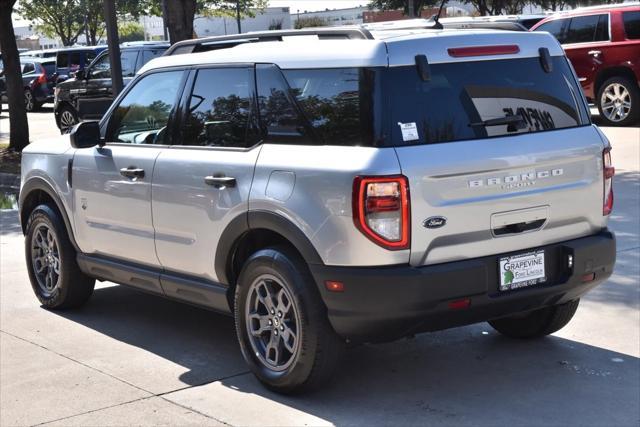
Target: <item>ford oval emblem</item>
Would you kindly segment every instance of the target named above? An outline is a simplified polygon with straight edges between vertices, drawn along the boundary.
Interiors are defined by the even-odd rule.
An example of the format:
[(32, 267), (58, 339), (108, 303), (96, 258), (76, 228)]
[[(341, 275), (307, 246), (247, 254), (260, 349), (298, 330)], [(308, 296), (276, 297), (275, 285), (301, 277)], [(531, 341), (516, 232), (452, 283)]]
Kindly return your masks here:
[(434, 229), (440, 228), (446, 225), (447, 220), (445, 217), (439, 216), (433, 216), (435, 217), (426, 218), (428, 219), (424, 220), (423, 225), (425, 228)]

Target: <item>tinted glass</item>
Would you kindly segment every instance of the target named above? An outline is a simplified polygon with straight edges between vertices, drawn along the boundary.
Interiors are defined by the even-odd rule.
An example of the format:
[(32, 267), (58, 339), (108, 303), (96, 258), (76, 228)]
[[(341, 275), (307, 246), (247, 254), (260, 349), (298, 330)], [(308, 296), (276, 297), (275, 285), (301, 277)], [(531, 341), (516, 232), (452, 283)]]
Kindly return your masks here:
[(97, 60), (92, 66), (90, 70), (90, 78), (111, 78), (110, 68), (109, 55), (104, 55), (97, 59)]
[(69, 65), (72, 70), (73, 71), (74, 71), (80, 68), (81, 64), (81, 60), (82, 54), (81, 52), (72, 52), (69, 57), (70, 57)]
[(138, 144), (166, 144), (166, 128), (171, 112), (175, 106), (177, 94), (181, 84), (182, 71), (173, 71), (150, 74), (144, 77), (136, 83), (121, 101), (113, 112), (109, 122), (107, 137), (108, 141)]
[(539, 26), (535, 31), (544, 31), (548, 32), (554, 36), (560, 43), (564, 43), (564, 39), (563, 28), (566, 22), (566, 19), (558, 19), (556, 20), (550, 21)]
[(609, 34), (609, 14), (599, 15), (598, 23), (595, 34), (594, 41), (607, 41), (610, 39)]
[(122, 73), (123, 77), (134, 77), (136, 70), (136, 63), (138, 54), (138, 50), (128, 50), (121, 53), (121, 59)]
[(198, 71), (189, 103), (189, 107), (182, 133), (182, 144), (191, 146), (246, 147), (254, 145), (257, 141), (255, 128), (252, 124), (252, 70), (245, 68), (222, 68), (220, 69), (207, 69)]
[[(533, 58), (436, 64), (430, 67), (432, 76), (430, 81), (422, 82), (414, 66), (390, 68), (386, 71), (385, 89), (391, 102), (388, 108), (390, 119), (392, 143), (396, 145), (435, 143), (511, 135), (573, 127), (584, 124), (580, 112), (586, 117), (586, 110), (577, 101), (580, 91), (575, 82), (567, 61), (564, 57), (553, 57), (553, 70), (550, 74), (543, 71), (538, 58)], [(519, 114), (523, 120), (510, 126), (506, 124), (490, 126), (482, 122)]]
[(598, 27), (599, 15), (592, 15), (588, 16), (575, 17), (571, 19), (567, 33), (566, 39), (563, 43), (576, 43), (591, 42), (595, 40), (595, 35), (597, 27)]
[(146, 63), (155, 58), (161, 56), (164, 52), (164, 50), (144, 50), (143, 53), (142, 65), (146, 64)]
[(68, 65), (69, 57), (67, 53), (60, 52), (57, 56), (57, 67), (61, 68), (65, 68), (69, 66)]
[(30, 74), (35, 72), (35, 67), (34, 63), (23, 63), (22, 66), (22, 74)]
[(304, 120), (298, 111), (286, 80), (278, 68), (274, 66), (258, 64), (256, 68), (256, 73), (258, 96), (258, 102), (261, 126), (265, 141), (275, 143), (286, 143), (309, 144), (314, 142), (307, 129)]
[(640, 39), (640, 11), (635, 11), (631, 12), (625, 12), (622, 14), (623, 18), (625, 33), (627, 39)]
[(288, 70), (283, 71), (293, 94), (307, 119), (322, 143), (332, 145), (361, 145), (370, 143), (372, 134), (370, 115), (372, 108), (372, 92), (369, 87), (373, 79), (374, 73), (369, 69), (344, 69)]
[(96, 58), (97, 54), (95, 51), (87, 51), (86, 54), (86, 59), (85, 64), (89, 64), (91, 62)]

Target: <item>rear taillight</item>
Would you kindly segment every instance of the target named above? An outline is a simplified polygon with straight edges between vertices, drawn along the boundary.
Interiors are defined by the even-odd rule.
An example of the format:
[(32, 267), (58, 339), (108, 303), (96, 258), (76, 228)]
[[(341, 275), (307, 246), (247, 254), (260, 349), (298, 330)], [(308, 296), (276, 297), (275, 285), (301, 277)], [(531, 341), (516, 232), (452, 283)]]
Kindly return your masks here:
[(355, 224), (370, 240), (387, 249), (393, 250), (408, 249), (410, 238), (409, 198), (408, 179), (403, 176), (389, 176), (387, 177), (356, 177), (354, 181), (353, 196), (353, 215)]
[(477, 46), (453, 48), (446, 49), (451, 57), (466, 57), (481, 56), (504, 55), (519, 53), (520, 50), (518, 45), (491, 45), (487, 46)]
[(37, 78), (33, 80), (31, 86), (34, 87), (47, 84), (47, 77), (45, 73), (43, 71), (43, 74), (40, 74)]
[(608, 147), (603, 150), (603, 215), (608, 215), (612, 212), (614, 200), (613, 187), (613, 178), (615, 174), (615, 169), (612, 165), (611, 156), (610, 152), (612, 147)]

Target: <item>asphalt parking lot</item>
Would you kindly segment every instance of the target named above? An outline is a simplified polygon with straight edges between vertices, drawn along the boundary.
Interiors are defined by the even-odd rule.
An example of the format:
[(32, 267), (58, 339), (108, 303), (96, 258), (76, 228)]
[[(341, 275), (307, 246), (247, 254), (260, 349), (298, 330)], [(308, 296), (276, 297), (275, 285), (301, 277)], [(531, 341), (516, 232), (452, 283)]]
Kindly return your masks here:
[[(515, 341), (501, 337), (485, 323), (416, 337), (388, 344), (359, 346), (350, 350), (331, 385), (319, 393), (297, 397), (285, 397), (266, 391), (247, 370), (237, 345), (232, 319), (203, 310), (107, 283), (99, 284), (90, 302), (79, 311), (51, 312), (41, 309), (30, 288), (23, 256), (23, 240), (15, 210), (1, 210), (0, 227), (0, 425), (329, 425), (548, 425), (639, 426), (640, 414), (640, 128), (604, 129), (612, 142), (615, 168), (615, 209), (609, 224), (618, 236), (618, 259), (613, 277), (584, 298), (571, 324), (552, 336), (536, 341)], [(32, 138), (57, 135), (51, 109), (29, 115)], [(6, 113), (0, 120), (0, 140), (8, 133)]]

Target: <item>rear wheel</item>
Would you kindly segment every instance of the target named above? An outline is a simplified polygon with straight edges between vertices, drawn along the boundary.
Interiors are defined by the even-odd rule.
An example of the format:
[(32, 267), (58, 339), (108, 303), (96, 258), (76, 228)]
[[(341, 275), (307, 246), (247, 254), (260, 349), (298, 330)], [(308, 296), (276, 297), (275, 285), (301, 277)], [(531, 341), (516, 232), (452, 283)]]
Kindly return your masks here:
[(25, 240), (25, 253), (30, 281), (35, 294), (43, 306), (50, 309), (63, 309), (81, 306), (87, 301), (93, 292), (95, 281), (80, 271), (76, 261), (76, 253), (69, 239), (63, 222), (58, 213), (48, 205), (39, 205), (32, 211), (27, 224)]
[(601, 118), (607, 125), (616, 126), (623, 126), (630, 125), (640, 120), (640, 90), (635, 82), (625, 77), (612, 77), (604, 82), (598, 91), (597, 98), (597, 104)]
[(59, 117), (59, 127), (62, 134), (66, 134), (70, 132), (73, 128), (79, 121), (76, 112), (70, 107), (65, 105), (60, 108)]
[(24, 92), (25, 106), (27, 112), (31, 112), (36, 111), (42, 106), (37, 102), (33, 93), (30, 89), (26, 89)]
[(576, 299), (567, 303), (543, 308), (522, 315), (518, 315), (492, 320), (488, 322), (494, 329), (504, 335), (515, 338), (535, 338), (551, 334), (561, 329), (569, 323), (576, 311), (580, 300)]
[(269, 248), (257, 252), (245, 263), (239, 278), (235, 296), (235, 315), (236, 329), (242, 352), (251, 370), (262, 383), (272, 390), (283, 393), (306, 391), (316, 388), (328, 380), (342, 353), (345, 344), (334, 332), (327, 318), (324, 306), (306, 265), (294, 254), (284, 248)]

